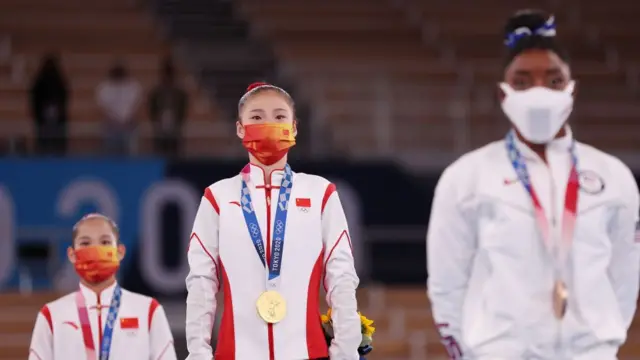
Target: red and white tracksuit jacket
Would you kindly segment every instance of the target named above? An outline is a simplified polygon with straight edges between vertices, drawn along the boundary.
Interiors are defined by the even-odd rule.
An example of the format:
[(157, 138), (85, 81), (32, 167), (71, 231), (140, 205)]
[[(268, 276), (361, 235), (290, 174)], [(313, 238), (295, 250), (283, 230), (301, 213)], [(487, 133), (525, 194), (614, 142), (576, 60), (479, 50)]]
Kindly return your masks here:
[[(346, 218), (334, 185), (322, 177), (300, 173), (293, 173), (293, 185), (289, 204), (282, 263), (278, 290), (287, 301), (287, 317), (277, 324), (267, 324), (257, 315), (256, 302), (261, 293), (265, 291), (267, 270), (261, 262), (247, 229), (241, 206), (241, 175), (219, 181), (206, 189), (195, 220), (188, 255), (190, 271), (186, 281), (188, 291), (187, 304), (186, 334), (190, 360), (212, 360), (210, 340), (216, 309), (216, 293), (223, 287), (223, 311), (216, 352), (215, 360), (290, 360), (313, 359), (330, 356), (332, 360), (359, 360), (357, 349), (362, 338), (355, 291), (359, 282), (355, 270)], [(267, 180), (262, 169), (249, 164), (249, 176), (248, 187), (251, 192), (253, 204), (269, 257), (272, 230), (283, 171), (274, 171)], [(325, 287), (327, 304), (331, 305), (335, 336), (332, 344), (328, 350), (321, 326), (319, 308), (320, 286)]]
[[(173, 339), (164, 310), (155, 299), (122, 289), (121, 305), (113, 332), (110, 359), (171, 360), (177, 359), (173, 344)], [(87, 358), (74, 292), (45, 305), (38, 314), (31, 341), (29, 360), (93, 360)], [(80, 284), (80, 289), (85, 298), (96, 351), (96, 359), (98, 359), (101, 340), (115, 286), (115, 284), (101, 292), (99, 296), (91, 290)]]

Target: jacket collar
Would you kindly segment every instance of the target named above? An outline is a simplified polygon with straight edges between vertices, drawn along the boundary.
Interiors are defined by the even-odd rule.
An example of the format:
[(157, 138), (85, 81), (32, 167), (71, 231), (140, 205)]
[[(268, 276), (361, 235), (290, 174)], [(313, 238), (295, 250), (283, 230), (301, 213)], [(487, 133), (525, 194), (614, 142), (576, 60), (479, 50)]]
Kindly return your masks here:
[(260, 167), (256, 165), (249, 163), (243, 169), (241, 173), (244, 180), (253, 184), (258, 187), (263, 187), (269, 185), (272, 187), (280, 186), (281, 183), (284, 176), (284, 169), (277, 169), (273, 170), (270, 176), (267, 176), (264, 170)]
[[(547, 157), (562, 155), (566, 155), (570, 149), (574, 139), (571, 129), (567, 124), (565, 127), (565, 136), (554, 139), (546, 145), (546, 151)], [(515, 141), (516, 146), (524, 158), (529, 161), (543, 162), (539, 155), (534, 152), (529, 146), (524, 143), (516, 136)]]
[(85, 299), (87, 307), (94, 307), (98, 305), (107, 307), (110, 305), (117, 282), (114, 283), (100, 292), (100, 294), (97, 294), (92, 290), (84, 285), (85, 284), (80, 283), (80, 290)]

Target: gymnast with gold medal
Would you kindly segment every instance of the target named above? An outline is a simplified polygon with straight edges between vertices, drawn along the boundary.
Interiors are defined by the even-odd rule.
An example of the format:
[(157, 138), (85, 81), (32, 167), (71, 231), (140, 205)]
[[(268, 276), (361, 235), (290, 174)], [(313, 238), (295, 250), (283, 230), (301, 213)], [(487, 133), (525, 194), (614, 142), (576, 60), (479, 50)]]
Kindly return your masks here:
[[(369, 345), (372, 328), (363, 327), (364, 321), (358, 313), (355, 292), (359, 281), (355, 270), (347, 222), (335, 185), (320, 176), (293, 172), (287, 161), (288, 150), (294, 145), (298, 129), (293, 98), (284, 90), (268, 83), (251, 84), (239, 102), (236, 132), (248, 152), (249, 162), (236, 176), (219, 181), (206, 188), (194, 222), (188, 254), (190, 272), (186, 280), (188, 290), (186, 332), (189, 360), (211, 360), (214, 352), (211, 345), (211, 334), (217, 307), (216, 294), (222, 291), (222, 317), (215, 350), (215, 360), (278, 360), (323, 359), (358, 360), (363, 349)], [(331, 309), (330, 318), (320, 318), (320, 286), (325, 288), (327, 303)]]

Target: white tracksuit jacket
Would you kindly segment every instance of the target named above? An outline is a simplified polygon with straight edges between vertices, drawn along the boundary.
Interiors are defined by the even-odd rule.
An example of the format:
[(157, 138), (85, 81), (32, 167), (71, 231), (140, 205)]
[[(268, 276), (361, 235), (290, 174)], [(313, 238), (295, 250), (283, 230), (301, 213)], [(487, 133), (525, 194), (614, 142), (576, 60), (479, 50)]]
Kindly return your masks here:
[[(634, 240), (639, 207), (638, 187), (631, 172), (621, 161), (588, 145), (576, 143), (580, 181), (576, 228), (567, 266), (569, 298), (567, 313), (561, 323), (556, 320), (552, 311), (553, 263), (539, 235), (531, 198), (518, 179), (509, 159), (504, 141), (497, 141), (465, 155), (446, 169), (438, 183), (435, 194), (427, 238), (428, 277), (428, 294), (432, 303), (433, 315), (443, 338), (453, 337), (461, 348), (465, 360), (508, 360), (531, 359), (558, 360), (614, 360), (636, 311), (640, 272), (640, 247)], [(555, 226), (551, 225), (551, 232), (558, 234), (562, 223), (566, 187), (571, 164), (569, 149), (572, 138), (570, 131), (566, 137), (554, 140), (548, 147), (546, 154), (548, 165), (522, 142), (516, 144), (526, 162), (534, 186), (548, 219), (557, 218)]]
[[(289, 204), (279, 288), (287, 303), (287, 317), (275, 325), (268, 325), (257, 315), (256, 302), (261, 293), (265, 291), (267, 270), (263, 265), (250, 238), (240, 204), (241, 190), (241, 175), (219, 181), (206, 189), (195, 220), (188, 255), (190, 272), (186, 280), (188, 292), (187, 307), (186, 334), (190, 360), (212, 360), (210, 341), (216, 310), (216, 292), (223, 290), (223, 312), (216, 350), (215, 360), (296, 360), (322, 358), (329, 355), (332, 360), (358, 360), (357, 348), (361, 340), (360, 324), (355, 293), (359, 281), (355, 271), (347, 223), (335, 186), (322, 177), (294, 172), (292, 192)], [(248, 164), (243, 171), (249, 174), (248, 185), (263, 238), (268, 238), (265, 245), (266, 253), (270, 253), (270, 241), (283, 171), (274, 171), (266, 183), (263, 169)], [(333, 310), (335, 338), (328, 351), (320, 323), (319, 302), (321, 284), (327, 290), (326, 300)], [(271, 206), (267, 208), (267, 198), (273, 199)]]
[[(85, 298), (96, 351), (96, 359), (87, 359), (74, 292), (45, 305), (38, 314), (31, 341), (29, 360), (98, 360), (100, 342), (109, 311), (109, 306), (115, 288), (115, 284), (97, 295), (91, 290), (82, 285), (79, 286)], [(163, 308), (155, 299), (122, 289), (121, 305), (113, 332), (110, 359), (171, 360), (176, 360), (172, 334)]]

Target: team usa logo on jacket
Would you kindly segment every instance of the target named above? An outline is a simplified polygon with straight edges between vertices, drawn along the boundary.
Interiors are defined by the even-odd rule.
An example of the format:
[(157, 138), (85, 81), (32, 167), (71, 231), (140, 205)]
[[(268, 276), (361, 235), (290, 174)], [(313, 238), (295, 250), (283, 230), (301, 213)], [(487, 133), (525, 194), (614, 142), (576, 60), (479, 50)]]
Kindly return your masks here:
[(579, 182), (581, 190), (588, 194), (595, 195), (599, 194), (603, 192), (605, 188), (605, 184), (603, 178), (593, 171), (588, 170), (584, 170), (579, 172)]

